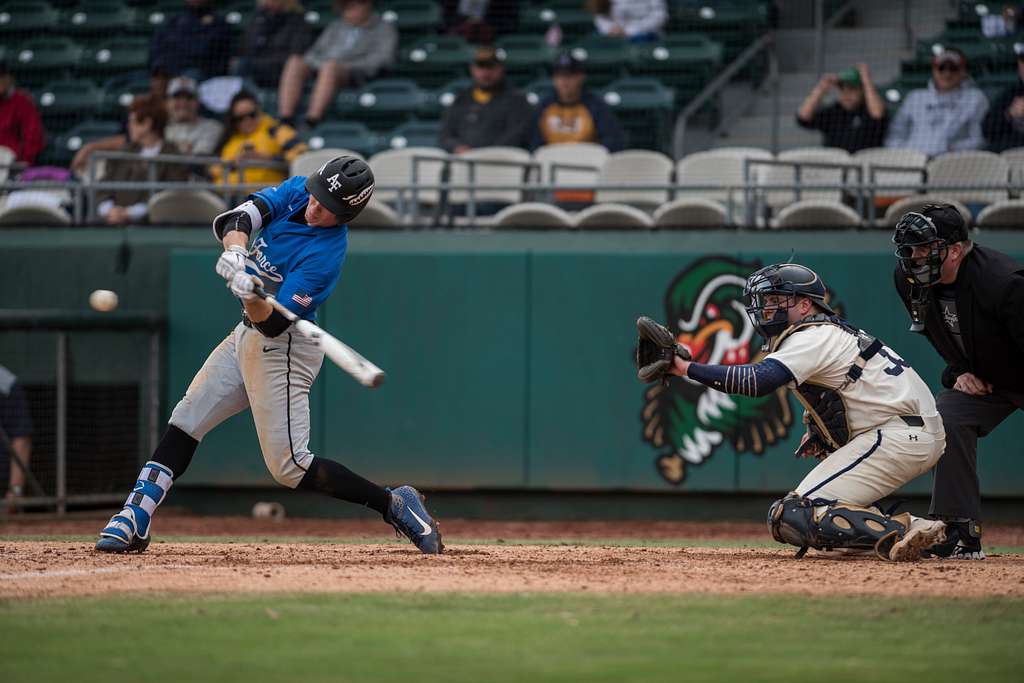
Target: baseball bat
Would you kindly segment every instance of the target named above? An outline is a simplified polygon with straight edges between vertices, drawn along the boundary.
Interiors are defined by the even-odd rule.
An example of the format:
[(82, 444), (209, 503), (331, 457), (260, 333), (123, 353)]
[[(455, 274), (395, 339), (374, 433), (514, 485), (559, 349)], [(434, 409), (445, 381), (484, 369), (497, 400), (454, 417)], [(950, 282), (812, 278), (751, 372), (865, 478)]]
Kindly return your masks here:
[(378, 388), (383, 382), (386, 375), (381, 369), (350, 347), (315, 324), (300, 318), (260, 287), (256, 287), (255, 293), (291, 322), (299, 333), (317, 343), (331, 361), (363, 385), (372, 388)]

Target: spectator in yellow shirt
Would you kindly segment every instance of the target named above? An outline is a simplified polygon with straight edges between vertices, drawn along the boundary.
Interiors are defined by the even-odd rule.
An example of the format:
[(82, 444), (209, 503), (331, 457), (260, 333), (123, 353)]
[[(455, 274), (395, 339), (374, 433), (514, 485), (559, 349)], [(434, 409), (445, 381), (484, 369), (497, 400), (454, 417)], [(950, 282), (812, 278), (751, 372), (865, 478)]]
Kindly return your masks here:
[(214, 167), (211, 172), (216, 182), (223, 184), (250, 183), (273, 185), (278, 184), (288, 177), (286, 165), (307, 149), (293, 128), (279, 122), (262, 111), (254, 94), (242, 90), (232, 98), (227, 114), (224, 131), (218, 146), (220, 158), (225, 162), (267, 162), (265, 166), (248, 165), (241, 169), (224, 166)]

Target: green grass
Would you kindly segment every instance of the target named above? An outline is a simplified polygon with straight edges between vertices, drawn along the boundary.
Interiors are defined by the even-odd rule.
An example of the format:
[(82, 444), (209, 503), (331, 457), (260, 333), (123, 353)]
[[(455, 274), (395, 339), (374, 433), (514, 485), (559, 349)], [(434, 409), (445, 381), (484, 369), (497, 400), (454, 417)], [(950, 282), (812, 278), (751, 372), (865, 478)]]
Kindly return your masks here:
[[(118, 598), (0, 602), (0, 666), (3, 681), (186, 681), (413, 682), (482, 683), (560, 681), (852, 681), (1018, 681), (1023, 660), (1024, 602), (1018, 600), (890, 599), (875, 597), (810, 598), (788, 596), (520, 594), (512, 595), (376, 594), (278, 595), (255, 596), (126, 596)], [(826, 580), (809, 574), (808, 581)]]

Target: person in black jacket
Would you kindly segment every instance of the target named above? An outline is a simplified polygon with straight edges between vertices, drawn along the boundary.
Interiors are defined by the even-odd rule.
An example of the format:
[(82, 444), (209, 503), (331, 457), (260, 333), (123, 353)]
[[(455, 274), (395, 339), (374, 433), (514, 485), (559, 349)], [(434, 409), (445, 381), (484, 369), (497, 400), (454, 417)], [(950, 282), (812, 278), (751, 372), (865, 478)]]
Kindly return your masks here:
[(459, 94), (443, 115), (438, 145), (446, 151), (458, 154), (477, 147), (500, 146), (526, 147), (529, 127), (534, 117), (532, 107), (522, 93), (507, 84), (502, 54), (493, 47), (484, 46), (477, 49), (470, 71), (473, 81), (473, 87)]
[(923, 333), (947, 364), (942, 374), (943, 390), (936, 401), (945, 426), (947, 442), (946, 451), (936, 466), (930, 515), (947, 522), (947, 540), (932, 550), (934, 556), (984, 560), (981, 544), (981, 503), (976, 462), (978, 436), (984, 437), (1024, 404), (1024, 266), (1003, 253), (975, 244), (969, 239), (964, 219), (952, 204), (928, 205), (920, 211), (908, 213), (900, 219), (893, 237), (898, 263), (894, 276), (896, 289), (912, 317), (912, 331)]
[(304, 20), (302, 6), (298, 0), (259, 0), (257, 13), (251, 18), (242, 35), (239, 64), (235, 71), (240, 75), (250, 77), (262, 88), (276, 87), (285, 63), (290, 56), (303, 54), (313, 42), (312, 28)]
[(153, 34), (150, 45), (149, 66), (151, 72), (161, 71), (174, 75), (185, 75), (201, 80), (227, 73), (231, 46), (231, 33), (228, 25), (223, 18), (214, 13), (211, 0), (185, 0), (185, 13), (170, 18), (165, 26)]
[(997, 153), (1012, 148), (1024, 146), (1024, 43), (1016, 43), (1013, 48), (1017, 56), (1018, 79), (1016, 83), (1003, 90), (993, 102), (982, 123), (982, 130), (990, 150)]

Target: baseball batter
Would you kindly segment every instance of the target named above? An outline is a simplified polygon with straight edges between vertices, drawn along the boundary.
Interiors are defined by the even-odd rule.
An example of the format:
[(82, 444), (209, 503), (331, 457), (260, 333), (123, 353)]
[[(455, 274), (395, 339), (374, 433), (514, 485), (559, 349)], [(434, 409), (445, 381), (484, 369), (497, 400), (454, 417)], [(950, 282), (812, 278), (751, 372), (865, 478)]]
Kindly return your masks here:
[(898, 561), (918, 560), (923, 550), (944, 539), (944, 523), (901, 514), (890, 517), (879, 509), (876, 502), (934, 466), (945, 448), (945, 434), (930, 390), (914, 370), (888, 346), (838, 317), (825, 301), (826, 289), (818, 275), (804, 266), (789, 263), (765, 266), (746, 280), (747, 312), (755, 329), (767, 342), (768, 354), (758, 363), (743, 365), (708, 365), (690, 362), (688, 352), (677, 344), (668, 330), (645, 318), (638, 321), (641, 337), (638, 353), (639, 378), (649, 382), (671, 373), (726, 393), (761, 397), (788, 386), (805, 408), (804, 420), (808, 427), (796, 454), (822, 460), (787, 496), (772, 503), (767, 522), (775, 540), (801, 547), (799, 557), (809, 548), (828, 550), (840, 548), (872, 549), (883, 559)]
[(374, 179), (370, 168), (359, 158), (342, 156), (331, 160), (309, 177), (292, 177), (276, 187), (256, 192), (242, 205), (215, 218), (212, 231), (225, 248), (214, 267), (243, 305), (243, 319), (209, 356), (172, 413), (166, 433), (140, 474), (125, 504), (101, 532), (95, 550), (115, 553), (145, 550), (150, 543), (152, 517), (176, 480), (185, 472), (202, 438), (227, 418), (247, 408), (251, 409), (265, 463), (275, 480), (286, 487), (318, 492), (374, 509), (426, 554), (443, 552), (440, 530), (421, 502), (421, 497), (411, 485), (389, 490), (365, 479), (336, 462), (310, 453), (308, 446), (310, 432), (309, 391), (323, 363), (323, 353), (314, 341), (292, 331), (290, 321), (254, 292), (260, 285), (299, 317), (314, 322), (316, 311), (335, 288), (347, 250), (349, 222), (355, 218), (373, 195)]

